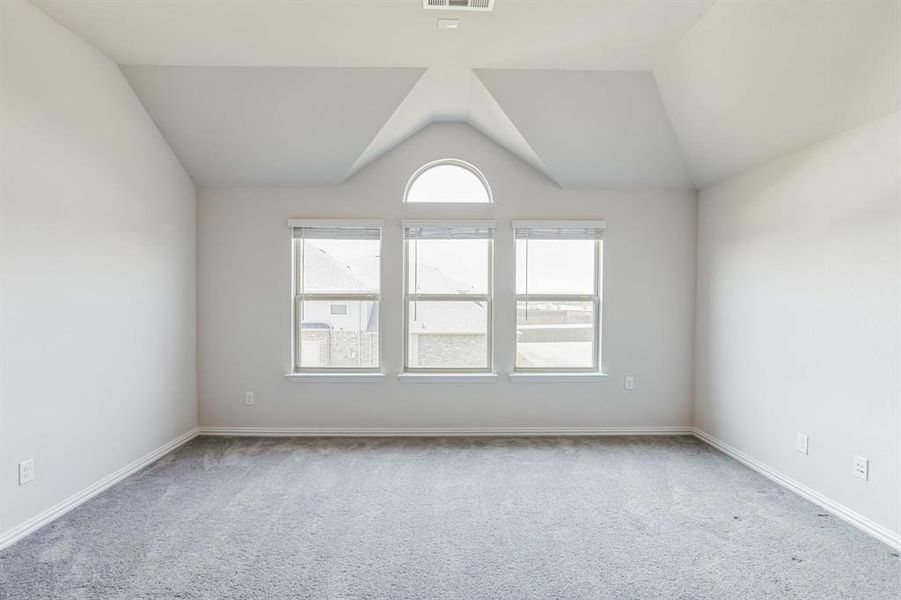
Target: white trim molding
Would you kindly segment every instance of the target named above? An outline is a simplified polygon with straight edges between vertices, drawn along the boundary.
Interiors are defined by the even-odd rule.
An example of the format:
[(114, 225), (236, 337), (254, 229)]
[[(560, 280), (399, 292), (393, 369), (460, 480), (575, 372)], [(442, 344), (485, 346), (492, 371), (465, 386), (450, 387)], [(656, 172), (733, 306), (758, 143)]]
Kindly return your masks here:
[(313, 219), (293, 218), (288, 220), (288, 228), (316, 227), (331, 228), (383, 228), (384, 224), (384, 219)]
[(587, 228), (605, 230), (607, 226), (606, 220), (511, 220), (512, 229), (585, 229)]
[(293, 383), (376, 383), (384, 381), (385, 377), (384, 373), (374, 372), (361, 372), (357, 373), (349, 372), (334, 373), (314, 372), (294, 372), (285, 374), (286, 380)]
[(563, 372), (554, 373), (550, 372), (516, 372), (508, 374), (508, 377), (511, 382), (522, 383), (569, 383), (601, 382), (607, 380), (607, 374), (599, 372), (573, 372), (569, 373)]
[[(479, 169), (469, 162), (460, 159), (452, 158), (443, 158), (426, 163), (417, 169), (410, 178), (405, 187), (403, 198), (403, 203), (420, 204), (430, 204), (423, 202), (409, 202), (409, 196), (410, 192), (417, 179), (432, 168), (444, 165), (449, 165), (459, 167), (468, 171), (479, 179), (487, 194), (488, 202), (475, 202), (453, 203), (456, 204), (472, 204), (479, 205), (490, 204), (494, 202), (491, 188), (487, 179), (483, 173)], [(432, 8), (425, 5), (428, 4), (424, 1), (424, 8)], [(435, 203), (436, 204), (448, 204), (448, 202)], [(488, 0), (492, 5), (495, 0)]]
[(901, 535), (873, 521), (776, 470), (742, 451), (697, 428), (688, 426), (655, 426), (651, 427), (514, 427), (434, 428), (333, 428), (205, 427), (194, 428), (8, 531), (0, 535), (0, 550), (7, 547), (77, 507), (198, 436), (295, 437), (428, 437), (531, 436), (668, 436), (691, 435), (831, 513), (875, 538), (901, 551)]
[(402, 383), (491, 383), (497, 381), (497, 374), (488, 372), (483, 373), (475, 372), (467, 373), (465, 372), (449, 373), (406, 372), (397, 374), (398, 381)]
[(0, 534), (0, 549), (8, 547), (31, 533), (55, 520), (111, 487), (117, 483), (156, 461), (165, 455), (175, 450), (199, 435), (199, 428), (193, 428), (169, 442), (132, 462), (82, 490), (4, 533)]
[(791, 478), (740, 450), (697, 428), (692, 428), (692, 432), (695, 437), (791, 491), (821, 507), (829, 512), (877, 539), (896, 549), (901, 550), (901, 533), (895, 532), (879, 524)]
[(455, 228), (474, 229), (496, 229), (496, 220), (457, 220), (449, 219), (447, 220), (401, 220), (400, 223), (401, 228), (430, 228), (451, 229)]
[(460, 437), (499, 436), (667, 436), (692, 435), (692, 428), (688, 426), (661, 426), (659, 427), (467, 427), (381, 428), (357, 428), (335, 427), (300, 428), (244, 427), (200, 427), (200, 435), (223, 436), (275, 437)]

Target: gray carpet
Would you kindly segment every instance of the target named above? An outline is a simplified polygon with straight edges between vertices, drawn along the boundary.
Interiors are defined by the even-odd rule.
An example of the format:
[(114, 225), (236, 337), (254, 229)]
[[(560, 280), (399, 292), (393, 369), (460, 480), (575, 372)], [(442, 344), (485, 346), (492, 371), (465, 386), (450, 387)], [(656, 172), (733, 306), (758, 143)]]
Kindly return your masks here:
[(635, 438), (256, 439), (199, 438), (1, 553), (0, 595), (3, 599), (284, 598), (623, 598), (816, 598), (891, 599), (901, 592), (901, 561), (896, 552), (693, 438)]

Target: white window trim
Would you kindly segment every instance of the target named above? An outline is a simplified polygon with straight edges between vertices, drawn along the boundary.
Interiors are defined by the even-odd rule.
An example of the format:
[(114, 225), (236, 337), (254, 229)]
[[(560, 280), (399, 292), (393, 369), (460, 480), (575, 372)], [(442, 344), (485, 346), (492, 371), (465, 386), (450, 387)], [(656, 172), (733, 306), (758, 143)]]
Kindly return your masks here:
[(514, 220), (511, 222), (513, 230), (520, 229), (580, 229), (591, 228), (595, 229), (606, 230), (607, 225), (605, 220)]
[[(513, 334), (514, 352), (514, 370), (510, 375), (511, 381), (532, 382), (550, 382), (560, 376), (559, 381), (577, 381), (576, 375), (580, 375), (590, 381), (595, 377), (605, 377), (601, 369), (601, 335), (602, 308), (601, 247), (604, 238), (594, 239), (593, 294), (542, 294), (514, 293), (514, 330)], [(519, 302), (546, 301), (593, 302), (592, 365), (588, 367), (516, 367), (516, 359), (518, 344), (516, 337), (518, 306)], [(517, 238), (515, 234), (517, 229), (592, 229), (606, 230), (606, 220), (513, 220), (511, 224), (514, 232), (514, 274), (518, 273), (516, 245)], [(515, 288), (518, 282), (514, 281)]]
[(384, 381), (385, 375), (380, 372), (362, 372), (358, 373), (344, 372), (339, 373), (311, 372), (291, 372), (284, 374), (287, 381), (294, 383), (378, 383)]
[(296, 228), (309, 227), (313, 228), (317, 227), (322, 228), (373, 228), (384, 229), (384, 220), (380, 219), (302, 219), (296, 218), (288, 220), (288, 228), (292, 230)]
[(461, 372), (457, 373), (430, 373), (406, 372), (397, 374), (397, 379), (402, 383), (489, 383), (497, 381), (497, 374), (492, 372), (480, 373), (476, 372), (468, 373)]
[[(291, 232), (292, 299), (291, 318), (291, 363), (293, 371), (285, 375), (289, 381), (369, 381), (381, 381), (384, 376), (382, 371), (383, 357), (382, 307), (379, 305), (378, 342), (378, 364), (373, 367), (303, 367), (299, 364), (301, 344), (298, 322), (299, 310), (303, 301), (347, 302), (356, 301), (377, 301), (381, 306), (382, 270), (382, 246), (384, 221), (379, 219), (289, 219), (288, 227)], [(379, 293), (352, 293), (334, 294), (306, 293), (297, 291), (298, 282), (302, 276), (297, 261), (296, 241), (293, 234), (294, 228), (370, 228), (379, 230)]]
[(519, 383), (577, 383), (600, 382), (606, 381), (607, 377), (607, 373), (597, 372), (573, 372), (569, 373), (563, 372), (514, 372), (507, 375), (510, 382)]
[(442, 228), (455, 228), (496, 229), (496, 220), (491, 220), (405, 220), (400, 221), (401, 230), (420, 227), (427, 228), (431, 227)]
[(414, 183), (422, 174), (435, 167), (443, 165), (451, 165), (464, 168), (469, 171), (478, 178), (485, 189), (488, 199), (488, 203), (480, 202), (413, 202), (410, 204), (447, 204), (464, 205), (471, 204), (476, 206), (494, 203), (493, 196), (488, 180), (480, 170), (472, 164), (463, 160), (454, 158), (442, 158), (425, 164), (415, 171), (408, 181), (404, 191), (403, 200), (405, 204), (409, 203), (409, 193)]
[[(403, 375), (424, 374), (435, 376), (478, 374), (496, 376), (493, 372), (493, 298), (494, 279), (493, 268), (496, 221), (491, 220), (467, 221), (401, 220), (403, 251), (402, 255), (403, 269)], [(492, 230), (487, 247), (487, 267), (488, 273), (487, 294), (422, 294), (409, 292), (409, 281), (408, 241), (405, 230), (412, 227), (483, 228)], [(486, 366), (482, 368), (409, 367), (409, 306), (411, 301), (468, 301), (485, 302), (487, 311), (486, 320)]]

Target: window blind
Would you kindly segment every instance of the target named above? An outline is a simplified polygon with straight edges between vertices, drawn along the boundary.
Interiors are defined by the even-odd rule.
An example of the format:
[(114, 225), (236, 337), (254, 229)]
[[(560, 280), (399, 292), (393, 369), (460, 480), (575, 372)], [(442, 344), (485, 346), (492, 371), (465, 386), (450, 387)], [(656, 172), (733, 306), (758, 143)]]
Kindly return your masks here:
[(513, 221), (513, 226), (516, 238), (538, 240), (544, 239), (565, 240), (597, 240), (602, 239), (606, 225), (605, 221)]
[(296, 219), (289, 221), (289, 227), (293, 230), (293, 238), (310, 240), (321, 239), (352, 240), (379, 240), (381, 236), (382, 221), (355, 221), (351, 220), (343, 221), (308, 220)]
[(431, 221), (401, 221), (404, 232), (404, 238), (409, 240), (446, 239), (492, 239), (495, 226), (495, 221), (469, 221), (453, 222)]

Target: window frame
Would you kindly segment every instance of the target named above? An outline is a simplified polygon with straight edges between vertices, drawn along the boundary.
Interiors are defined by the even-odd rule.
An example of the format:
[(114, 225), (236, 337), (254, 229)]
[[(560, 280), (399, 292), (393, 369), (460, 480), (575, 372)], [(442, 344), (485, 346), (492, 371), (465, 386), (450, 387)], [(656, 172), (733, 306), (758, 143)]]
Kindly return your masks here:
[[(403, 265), (403, 358), (402, 373), (417, 374), (489, 374), (494, 372), (493, 344), (494, 270), (493, 260), (496, 224), (492, 221), (449, 221), (445, 222), (427, 221), (402, 221)], [(456, 294), (410, 293), (409, 247), (415, 240), (406, 238), (407, 227), (429, 224), (437, 226), (445, 225), (449, 227), (473, 224), (487, 226), (490, 222), (491, 237), (487, 239), (487, 294)], [(409, 311), (411, 303), (416, 301), (453, 302), (469, 301), (486, 303), (486, 367), (409, 367), (410, 357), (410, 316)]]
[[(292, 294), (291, 328), (292, 332), (291, 373), (297, 375), (383, 374), (382, 288), (383, 284), (382, 258), (383, 230), (383, 220), (344, 219), (340, 220), (290, 219), (288, 226), (291, 232)], [(378, 292), (325, 293), (315, 292), (300, 292), (297, 285), (302, 281), (302, 259), (304, 238), (296, 238), (293, 232), (296, 228), (316, 228), (377, 229), (379, 233), (378, 242), (379, 265), (378, 270)], [(378, 324), (378, 360), (376, 366), (363, 366), (305, 367), (301, 365), (302, 343), (301, 335), (302, 323), (302, 306), (304, 301), (320, 301), (334, 303), (365, 302), (369, 301), (379, 303)]]
[[(450, 204), (459, 205), (476, 205), (476, 206), (495, 203), (489, 182), (483, 173), (474, 165), (466, 161), (455, 158), (442, 158), (427, 163), (418, 168), (409, 179), (405, 187), (403, 198), (403, 204), (434, 205)], [(409, 194), (414, 184), (420, 176), (432, 169), (444, 165), (449, 165), (462, 168), (473, 174), (480, 182), (484, 188), (488, 199), (488, 202), (409, 202)]]
[[(603, 231), (606, 227), (605, 221), (573, 221), (559, 222), (513, 221), (514, 288), (513, 373), (532, 374), (601, 374), (601, 332), (603, 283), (602, 272), (602, 257), (601, 250), (604, 241), (603, 236), (593, 239), (593, 294), (559, 294), (545, 293), (539, 294), (517, 293), (518, 283), (516, 279), (519, 272), (518, 255), (516, 244), (519, 239), (516, 235), (516, 229), (548, 225), (559, 225), (561, 228), (595, 226)], [(517, 366), (518, 346), (517, 331), (519, 326), (518, 311), (520, 302), (542, 302), (556, 301), (591, 302), (593, 312), (592, 343), (592, 365), (585, 367), (521, 367)]]

